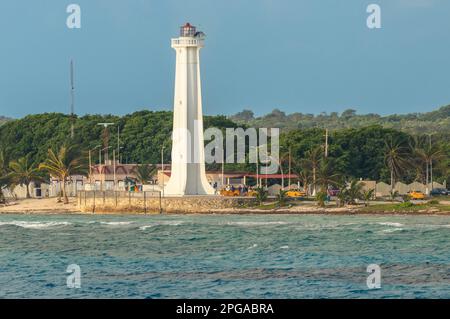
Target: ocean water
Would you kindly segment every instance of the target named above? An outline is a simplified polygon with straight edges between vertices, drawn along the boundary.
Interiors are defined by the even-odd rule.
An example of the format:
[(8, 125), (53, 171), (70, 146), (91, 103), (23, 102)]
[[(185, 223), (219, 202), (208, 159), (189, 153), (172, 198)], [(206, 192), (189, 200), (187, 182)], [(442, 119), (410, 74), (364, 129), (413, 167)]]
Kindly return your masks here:
[[(450, 217), (365, 216), (275, 215), (176, 215), (144, 216), (0, 215), (0, 298), (450, 298)], [(369, 289), (366, 284), (368, 264), (378, 264), (381, 268), (381, 289)], [(81, 270), (81, 288), (67, 288), (67, 268), (70, 264), (77, 264)]]

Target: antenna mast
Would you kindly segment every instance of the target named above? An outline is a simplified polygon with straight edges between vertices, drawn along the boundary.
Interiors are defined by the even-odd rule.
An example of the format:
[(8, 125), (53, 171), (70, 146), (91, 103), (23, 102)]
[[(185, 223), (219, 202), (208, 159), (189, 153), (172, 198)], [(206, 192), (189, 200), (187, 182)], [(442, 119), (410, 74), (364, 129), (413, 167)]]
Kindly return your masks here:
[(74, 94), (74, 78), (73, 71), (74, 73), (73, 66), (73, 60), (71, 60), (70, 63), (70, 74), (71, 92), (71, 110), (70, 108), (71, 114), (71, 137), (73, 140), (74, 136)]

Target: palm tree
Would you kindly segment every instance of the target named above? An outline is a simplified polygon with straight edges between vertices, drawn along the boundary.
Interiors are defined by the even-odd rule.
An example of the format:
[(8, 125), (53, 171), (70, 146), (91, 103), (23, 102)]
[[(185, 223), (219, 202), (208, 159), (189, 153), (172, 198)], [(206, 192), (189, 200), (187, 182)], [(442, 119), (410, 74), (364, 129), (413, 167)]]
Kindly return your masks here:
[(442, 148), (437, 144), (431, 145), (431, 141), (427, 141), (424, 139), (420, 139), (416, 138), (413, 145), (414, 154), (417, 156), (418, 160), (416, 163), (416, 168), (419, 170), (423, 170), (423, 165), (425, 165), (425, 183), (427, 186), (430, 180), (432, 183), (432, 173), (433, 163), (441, 160), (445, 158), (445, 154)]
[(356, 204), (356, 199), (359, 199), (363, 197), (363, 192), (362, 190), (364, 186), (364, 184), (357, 180), (353, 180), (350, 184), (346, 189), (346, 199), (349, 204)]
[(158, 168), (154, 165), (150, 164), (141, 164), (143, 165), (138, 165), (136, 171), (136, 177), (139, 182), (143, 185), (150, 181), (152, 177), (156, 172)]
[(400, 195), (399, 192), (395, 190), (391, 190), (391, 193), (390, 191), (389, 197), (392, 203), (397, 197), (401, 196)]
[(39, 174), (39, 169), (34, 165), (29, 163), (28, 156), (24, 156), (16, 161), (9, 162), (9, 167), (11, 171), (9, 175), (10, 181), (15, 185), (20, 185), (26, 187), (26, 198), (31, 198), (29, 189), (29, 185), (33, 182), (40, 182), (44, 180)]
[(320, 191), (324, 192), (328, 192), (327, 191), (329, 185), (334, 185), (334, 186), (338, 185), (341, 176), (338, 172), (337, 174), (332, 161), (328, 157), (327, 159), (323, 159), (319, 162), (319, 166), (317, 170), (316, 177), (316, 184), (320, 187)]
[(369, 206), (370, 200), (372, 200), (374, 196), (374, 189), (369, 189), (371, 190), (364, 190), (362, 193), (362, 197), (364, 201), (366, 207)]
[(312, 175), (313, 193), (313, 195), (315, 195), (317, 182), (316, 180), (317, 174), (316, 174), (319, 167), (319, 165), (323, 155), (323, 151), (322, 146), (318, 146), (314, 148), (313, 148), (305, 153), (305, 157), (302, 161), (302, 166), (311, 171)]
[(10, 182), (10, 178), (8, 170), (8, 162), (4, 154), (3, 150), (0, 150), (0, 203), (4, 203), (5, 202), (5, 198), (3, 193), (3, 189), (9, 186)]
[(328, 198), (327, 193), (323, 191), (319, 191), (316, 195), (316, 199), (318, 206), (322, 207), (326, 207), (325, 202), (327, 199)]
[(338, 200), (337, 202), (339, 207), (340, 207), (346, 204), (349, 200), (347, 185), (345, 183), (339, 187), (339, 191), (337, 195)]
[(280, 189), (279, 193), (277, 195), (277, 203), (280, 207), (285, 205), (287, 200), (287, 191), (282, 189)]
[(52, 149), (48, 149), (48, 156), (46, 160), (39, 165), (39, 169), (46, 171), (52, 176), (58, 179), (62, 186), (62, 195), (64, 200), (64, 204), (68, 204), (69, 202), (66, 190), (66, 184), (71, 175), (82, 175), (87, 176), (88, 172), (88, 169), (84, 159), (81, 155), (79, 151), (74, 147), (62, 146), (56, 154)]
[(262, 205), (265, 200), (266, 200), (268, 196), (268, 192), (262, 187), (257, 187), (256, 189), (255, 187), (256, 194), (256, 198), (259, 203), (259, 205)]
[(300, 182), (303, 186), (305, 192), (309, 191), (308, 190), (308, 188), (312, 179), (312, 172), (307, 169), (307, 167), (301, 165), (301, 162), (294, 162), (294, 171), (297, 175)]
[(391, 191), (394, 189), (395, 181), (409, 164), (408, 161), (410, 159), (410, 155), (409, 148), (403, 144), (400, 140), (393, 140), (392, 136), (385, 141), (385, 165), (389, 168), (390, 172), (390, 177)]
[(375, 189), (363, 190), (364, 186), (364, 183), (357, 180), (353, 180), (349, 185), (345, 185), (341, 186), (340, 191), (337, 196), (339, 198), (340, 206), (348, 203), (353, 205), (356, 204), (356, 199), (360, 199), (364, 200), (365, 206), (368, 206), (369, 202), (373, 197)]

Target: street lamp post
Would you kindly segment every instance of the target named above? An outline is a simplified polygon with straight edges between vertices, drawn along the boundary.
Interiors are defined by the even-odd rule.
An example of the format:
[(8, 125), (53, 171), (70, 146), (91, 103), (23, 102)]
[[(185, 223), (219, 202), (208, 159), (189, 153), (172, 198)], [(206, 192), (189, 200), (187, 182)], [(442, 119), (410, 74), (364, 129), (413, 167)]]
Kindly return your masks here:
[(91, 178), (92, 172), (92, 161), (91, 152), (96, 149), (102, 146), (100, 145), (98, 145), (94, 148), (89, 150), (89, 181), (91, 185), (92, 183), (92, 176)]
[[(111, 148), (111, 146), (107, 146), (109, 147), (106, 147), (102, 149), (100, 149), (100, 154), (101, 156), (101, 152), (110, 148)], [(103, 180), (101, 180), (101, 189), (103, 192), (103, 184), (105, 178), (103, 175)], [(105, 157), (105, 165), (107, 164), (106, 159)], [(101, 161), (100, 164), (101, 166)], [(101, 168), (100, 169), (101, 171)]]
[(118, 147), (118, 151), (117, 160), (119, 164), (122, 163), (122, 160), (121, 160), (123, 156), (124, 155), (120, 155), (120, 150), (125, 148), (123, 146), (119, 146), (121, 147)]
[(224, 182), (225, 184), (224, 177), (224, 171), (225, 157), (225, 153), (222, 149), (222, 155), (221, 176), (221, 189), (224, 189)]
[(256, 186), (258, 187), (262, 187), (261, 182), (259, 178), (259, 148), (260, 148), (265, 145), (261, 145), (259, 146), (255, 146), (254, 148), (256, 152), (256, 178), (257, 182)]
[(116, 179), (116, 161), (115, 150), (113, 150), (113, 172), (114, 186), (114, 190), (116, 190), (116, 185), (117, 187), (116, 182), (117, 184)]

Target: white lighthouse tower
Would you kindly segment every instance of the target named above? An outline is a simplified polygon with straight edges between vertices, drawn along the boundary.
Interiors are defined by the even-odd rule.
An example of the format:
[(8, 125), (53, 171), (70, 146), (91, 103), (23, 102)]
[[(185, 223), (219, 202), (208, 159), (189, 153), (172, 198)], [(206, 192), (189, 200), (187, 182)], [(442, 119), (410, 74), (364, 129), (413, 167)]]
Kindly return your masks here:
[(171, 46), (176, 52), (176, 65), (174, 107), (171, 177), (164, 190), (165, 194), (171, 196), (196, 195), (214, 195), (214, 190), (208, 182), (206, 177), (205, 170), (202, 105), (200, 71), (199, 51), (204, 45), (204, 33), (196, 31), (195, 27), (187, 23), (180, 28), (180, 37), (171, 40)]

